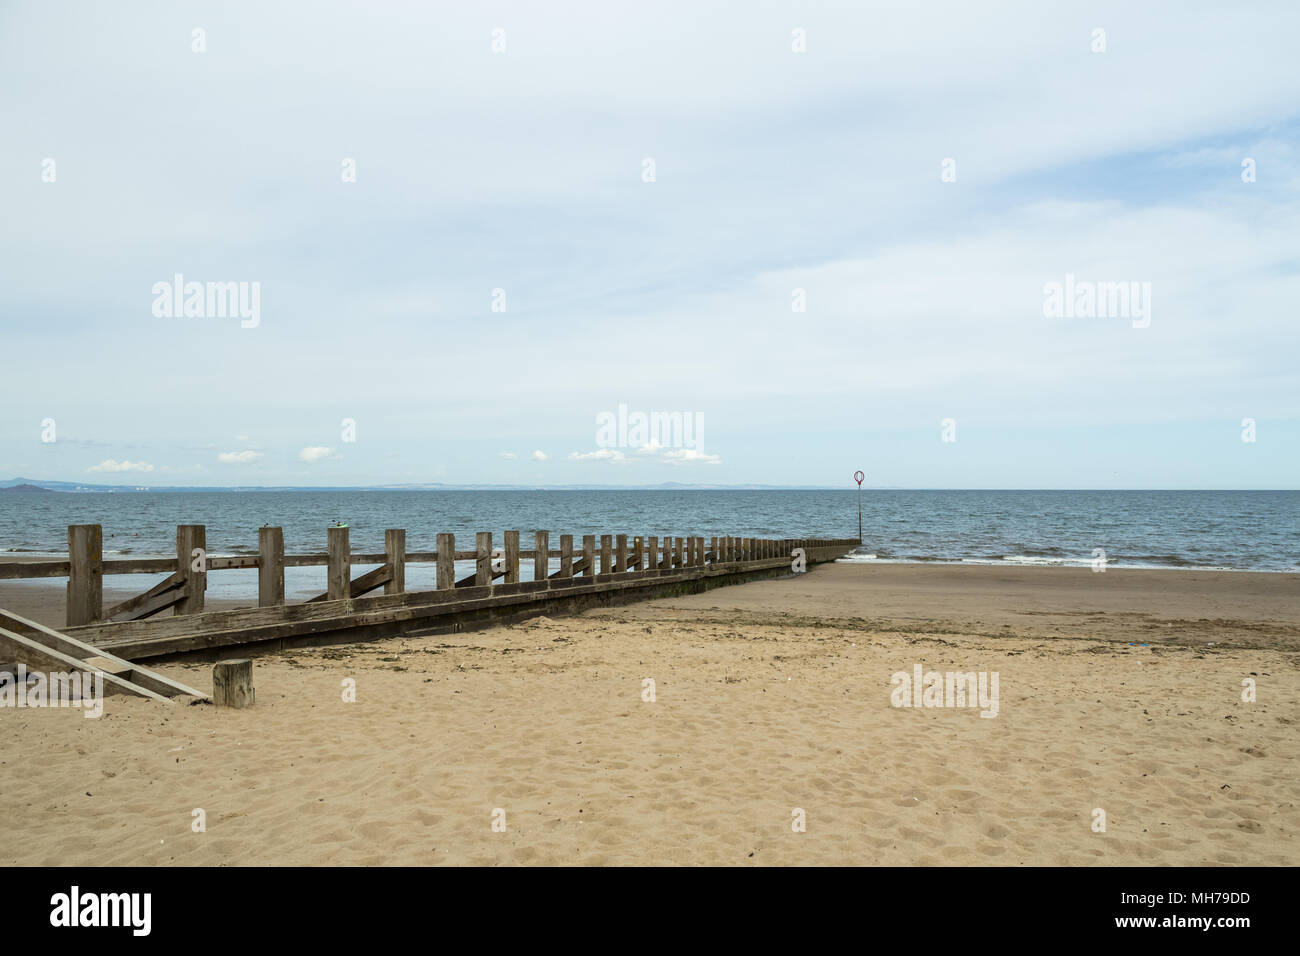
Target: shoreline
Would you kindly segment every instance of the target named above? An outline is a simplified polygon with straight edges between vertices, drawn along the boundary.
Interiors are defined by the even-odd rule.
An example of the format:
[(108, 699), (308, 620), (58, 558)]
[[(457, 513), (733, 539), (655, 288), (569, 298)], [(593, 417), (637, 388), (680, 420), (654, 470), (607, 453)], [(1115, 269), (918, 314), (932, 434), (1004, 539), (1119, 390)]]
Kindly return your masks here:
[[(858, 562), (842, 560), (819, 566), (813, 575), (788, 577), (789, 586), (738, 585), (717, 589), (674, 603), (687, 607), (721, 607), (744, 613), (785, 615), (803, 613), (834, 620), (865, 616), (880, 622), (924, 622), (978, 629), (988, 627), (1053, 635), (1124, 623), (1150, 631), (1175, 628), (1189, 640), (1231, 632), (1235, 639), (1273, 634), (1293, 638), (1300, 649), (1300, 573), (1277, 572), (1257, 573), (1184, 569), (1107, 568), (1103, 573), (1083, 567)], [(55, 628), (64, 625), (65, 578), (0, 580), (0, 607)], [(247, 593), (231, 595), (210, 587), (204, 604), (209, 611), (257, 606), (255, 577)], [(107, 608), (136, 594), (137, 587), (114, 588), (106, 575), (103, 605)], [(629, 613), (657, 614), (666, 606), (660, 600), (629, 605)], [(292, 594), (286, 604), (302, 603)], [(247, 570), (220, 573), (249, 575)]]

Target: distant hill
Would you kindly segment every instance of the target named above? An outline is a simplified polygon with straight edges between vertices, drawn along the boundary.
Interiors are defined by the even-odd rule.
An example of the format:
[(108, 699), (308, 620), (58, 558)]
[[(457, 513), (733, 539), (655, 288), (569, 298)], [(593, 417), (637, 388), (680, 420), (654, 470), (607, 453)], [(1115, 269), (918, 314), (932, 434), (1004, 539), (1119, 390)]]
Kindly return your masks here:
[(3, 488), (0, 488), (0, 491), (11, 492), (30, 492), (55, 493), (52, 489), (41, 487), (31, 484), (25, 483)]

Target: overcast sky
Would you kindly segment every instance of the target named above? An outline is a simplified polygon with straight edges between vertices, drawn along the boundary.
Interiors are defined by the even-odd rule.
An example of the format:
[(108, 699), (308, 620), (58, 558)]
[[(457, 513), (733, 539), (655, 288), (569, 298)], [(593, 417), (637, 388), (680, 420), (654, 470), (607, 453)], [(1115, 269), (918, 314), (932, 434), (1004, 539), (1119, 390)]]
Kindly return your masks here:
[[(1298, 3), (829, 3), (48, 3), (4, 1), (0, 7), (0, 305), (4, 349), (0, 476), (132, 484), (572, 483), (739, 482), (847, 485), (859, 467), (872, 487), (1300, 487), (1300, 71)], [(154, 286), (179, 274), (188, 281), (260, 284), (256, 327), (232, 317), (157, 316)], [(595, 422), (624, 404), (630, 412), (685, 412), (704, 425), (696, 448), (601, 446)], [(1045, 316), (1045, 286), (1130, 281), (1150, 290), (1145, 316)]]

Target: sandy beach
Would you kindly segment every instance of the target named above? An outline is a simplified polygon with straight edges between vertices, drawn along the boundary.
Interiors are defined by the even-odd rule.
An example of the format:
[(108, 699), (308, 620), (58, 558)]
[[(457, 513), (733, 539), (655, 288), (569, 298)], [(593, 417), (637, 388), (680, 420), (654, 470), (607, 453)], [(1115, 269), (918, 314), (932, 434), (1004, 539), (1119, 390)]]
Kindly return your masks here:
[[(294, 650), (255, 658), (257, 705), (244, 711), (112, 697), (97, 721), (74, 710), (5, 710), (4, 787), (0, 789), (0, 860), (7, 864), (506, 864), (1295, 865), (1300, 862), (1300, 576), (1290, 574), (837, 564), (801, 576), (463, 634)], [(891, 676), (927, 670), (999, 673), (997, 716), (986, 720), (975, 707), (892, 707)], [(180, 661), (157, 669), (202, 689), (210, 688), (210, 665)], [(40, 612), (42, 596), (6, 581), (5, 600), (18, 613)], [(1242, 701), (1244, 679), (1255, 681), (1257, 701)], [(202, 808), (207, 832), (192, 832), (193, 811)], [(341, 699), (347, 678), (356, 680), (356, 702)], [(504, 810), (505, 832), (492, 829), (496, 810)], [(646, 677), (654, 680), (654, 702), (643, 699)], [(1105, 812), (1105, 832), (1094, 832), (1097, 809)], [(37, 615), (58, 624), (57, 607)], [(791, 828), (802, 810), (806, 833)]]

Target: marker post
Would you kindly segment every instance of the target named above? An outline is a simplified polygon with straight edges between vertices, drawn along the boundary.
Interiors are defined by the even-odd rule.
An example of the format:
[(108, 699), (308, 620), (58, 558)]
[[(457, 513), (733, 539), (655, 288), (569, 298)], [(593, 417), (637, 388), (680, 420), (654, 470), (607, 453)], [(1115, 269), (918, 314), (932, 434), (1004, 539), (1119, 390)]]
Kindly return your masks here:
[(865, 478), (865, 474), (861, 470), (854, 472), (854, 478), (858, 485), (859, 494), (858, 503), (859, 544), (863, 544), (862, 523), (862, 512), (861, 499), (862, 483)]

